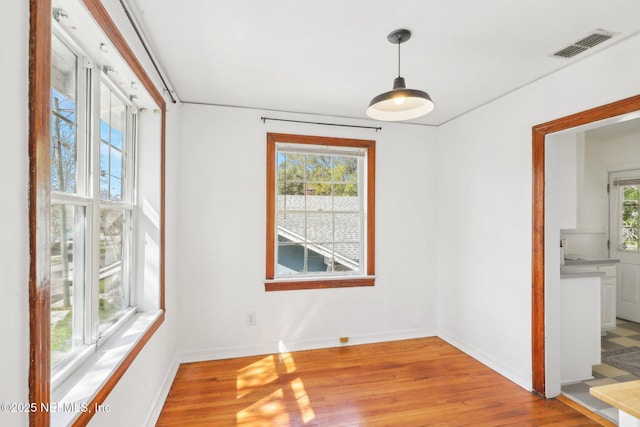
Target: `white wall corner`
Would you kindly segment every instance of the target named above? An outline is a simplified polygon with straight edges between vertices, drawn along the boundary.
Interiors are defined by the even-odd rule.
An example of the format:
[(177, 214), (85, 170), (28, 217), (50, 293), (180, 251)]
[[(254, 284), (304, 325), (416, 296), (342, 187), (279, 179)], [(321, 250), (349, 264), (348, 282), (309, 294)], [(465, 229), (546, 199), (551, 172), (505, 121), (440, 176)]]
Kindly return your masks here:
[(501, 375), (530, 392), (532, 391), (532, 379), (531, 372), (517, 372), (491, 355), (478, 349), (474, 346), (467, 343), (446, 331), (440, 330), (438, 336), (442, 339), (496, 372)]

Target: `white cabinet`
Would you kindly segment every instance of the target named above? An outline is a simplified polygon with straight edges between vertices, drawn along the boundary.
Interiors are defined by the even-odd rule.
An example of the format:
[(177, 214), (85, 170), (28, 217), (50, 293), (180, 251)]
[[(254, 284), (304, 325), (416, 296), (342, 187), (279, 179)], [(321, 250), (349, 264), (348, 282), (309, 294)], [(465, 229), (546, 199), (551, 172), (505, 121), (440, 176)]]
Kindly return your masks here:
[(603, 331), (614, 329), (616, 326), (616, 295), (617, 291), (616, 276), (616, 265), (603, 265), (598, 267), (598, 271), (603, 272), (605, 274), (601, 279), (601, 301), (602, 305), (601, 310), (602, 321), (601, 326)]
[(592, 379), (592, 366), (601, 363), (600, 338), (601, 333), (600, 324), (600, 277), (591, 276), (564, 278), (560, 281), (561, 291), (561, 320), (560, 324), (561, 348), (561, 384)]
[(588, 261), (584, 263), (579, 262), (566, 265), (561, 267), (561, 273), (567, 274), (578, 273), (601, 273), (600, 285), (601, 295), (601, 328), (603, 332), (612, 329), (616, 327), (616, 308), (617, 298), (616, 263), (607, 264), (603, 263), (590, 263)]

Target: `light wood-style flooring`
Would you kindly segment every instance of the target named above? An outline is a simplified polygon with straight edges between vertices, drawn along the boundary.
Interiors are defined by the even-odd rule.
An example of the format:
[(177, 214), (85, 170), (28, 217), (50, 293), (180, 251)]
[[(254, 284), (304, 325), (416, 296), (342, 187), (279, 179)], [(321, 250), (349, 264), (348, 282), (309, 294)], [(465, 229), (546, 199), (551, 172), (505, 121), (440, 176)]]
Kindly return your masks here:
[(428, 338), (351, 346), (184, 364), (179, 369), (157, 424), (161, 426), (261, 426), (541, 426), (586, 426), (599, 424), (556, 399), (546, 400), (533, 395), (442, 340), (433, 336)]

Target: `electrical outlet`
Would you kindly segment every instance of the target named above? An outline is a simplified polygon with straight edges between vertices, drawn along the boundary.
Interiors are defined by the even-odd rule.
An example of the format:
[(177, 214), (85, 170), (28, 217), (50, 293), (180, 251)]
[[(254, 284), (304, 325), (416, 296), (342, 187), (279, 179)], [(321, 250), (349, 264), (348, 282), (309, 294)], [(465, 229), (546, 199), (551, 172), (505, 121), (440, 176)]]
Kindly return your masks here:
[(349, 342), (349, 338), (347, 337), (340, 337), (340, 339), (339, 339), (341, 344), (347, 344)]
[(255, 326), (256, 324), (256, 313), (255, 311), (251, 311), (247, 314), (246, 321), (246, 325), (249, 326)]

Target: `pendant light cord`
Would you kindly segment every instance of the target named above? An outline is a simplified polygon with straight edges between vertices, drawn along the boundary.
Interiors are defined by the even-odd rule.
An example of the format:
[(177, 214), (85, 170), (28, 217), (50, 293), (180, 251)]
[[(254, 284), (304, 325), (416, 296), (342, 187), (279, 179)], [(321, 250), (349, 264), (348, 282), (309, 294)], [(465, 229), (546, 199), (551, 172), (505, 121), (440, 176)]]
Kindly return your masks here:
[(401, 66), (400, 57), (400, 50), (401, 40), (402, 39), (398, 38), (398, 77), (401, 77), (401, 74), (400, 69), (401, 71), (400, 64)]

